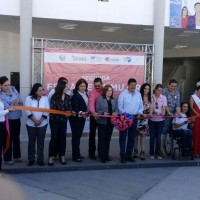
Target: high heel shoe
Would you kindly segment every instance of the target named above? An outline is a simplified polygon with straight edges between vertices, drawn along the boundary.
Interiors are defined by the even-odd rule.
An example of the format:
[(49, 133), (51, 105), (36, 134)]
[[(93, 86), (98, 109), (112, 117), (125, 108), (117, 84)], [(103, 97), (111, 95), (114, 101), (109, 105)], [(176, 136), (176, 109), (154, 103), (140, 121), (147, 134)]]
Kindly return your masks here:
[(135, 160), (138, 156), (138, 149), (134, 149), (134, 153), (133, 158), (135, 158)]
[(140, 158), (141, 160), (145, 160), (144, 153), (145, 155), (144, 151), (141, 151), (140, 154)]
[(61, 156), (60, 158), (60, 162), (62, 165), (66, 165), (67, 164), (64, 156)]
[(48, 165), (51, 166), (53, 166), (54, 165), (53, 160), (52, 156), (51, 158), (50, 156), (48, 160)]

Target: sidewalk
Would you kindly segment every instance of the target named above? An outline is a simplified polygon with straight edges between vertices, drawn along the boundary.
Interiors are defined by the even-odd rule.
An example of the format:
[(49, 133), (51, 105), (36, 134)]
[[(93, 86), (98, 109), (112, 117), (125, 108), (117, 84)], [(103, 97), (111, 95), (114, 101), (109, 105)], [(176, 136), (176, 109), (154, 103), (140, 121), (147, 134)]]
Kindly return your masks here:
[(86, 134), (81, 140), (81, 153), (84, 158), (82, 163), (77, 163), (72, 161), (71, 150), (71, 138), (67, 138), (67, 142), (66, 155), (67, 165), (61, 165), (59, 161), (55, 161), (53, 166), (48, 166), (47, 161), (48, 155), (49, 138), (48, 134), (45, 140), (45, 148), (44, 152), (45, 156), (45, 166), (39, 166), (36, 164), (32, 166), (27, 166), (28, 161), (27, 158), (27, 151), (28, 141), (26, 137), (22, 138), (21, 145), (22, 156), (23, 162), (21, 163), (15, 163), (12, 165), (7, 165), (3, 164), (2, 166), (3, 172), (8, 173), (24, 173), (47, 172), (66, 171), (89, 170), (111, 169), (115, 169), (142, 168), (149, 168), (168, 167), (172, 167), (195, 166), (200, 166), (200, 158), (195, 158), (191, 161), (189, 156), (187, 160), (172, 160), (171, 158), (167, 158), (160, 160), (154, 159), (156, 160), (150, 160), (148, 154), (149, 150), (149, 139), (147, 136), (146, 145), (146, 159), (147, 160), (143, 161), (138, 158), (134, 163), (127, 162), (126, 164), (121, 164), (120, 162), (119, 149), (119, 145), (118, 136), (116, 135), (112, 138), (110, 148), (110, 154), (113, 159), (112, 161), (105, 163), (101, 163), (100, 160), (90, 160), (88, 157), (88, 137)]

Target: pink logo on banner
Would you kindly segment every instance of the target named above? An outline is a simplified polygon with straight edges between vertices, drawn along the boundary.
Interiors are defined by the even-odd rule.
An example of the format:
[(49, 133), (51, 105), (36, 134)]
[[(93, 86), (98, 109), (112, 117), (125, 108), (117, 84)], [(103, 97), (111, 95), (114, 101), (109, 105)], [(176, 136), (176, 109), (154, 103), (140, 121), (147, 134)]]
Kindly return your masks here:
[(144, 52), (111, 52), (105, 51), (69, 50), (65, 50), (45, 49), (44, 58), (44, 86), (46, 94), (56, 85), (58, 78), (63, 76), (67, 78), (69, 82), (69, 90), (73, 90), (78, 79), (83, 78), (88, 82), (89, 86), (89, 92), (93, 87), (93, 81), (96, 76), (102, 78), (104, 84), (111, 84), (114, 89), (114, 95), (117, 96), (127, 87), (127, 82), (129, 78), (135, 78), (140, 86), (144, 81)]

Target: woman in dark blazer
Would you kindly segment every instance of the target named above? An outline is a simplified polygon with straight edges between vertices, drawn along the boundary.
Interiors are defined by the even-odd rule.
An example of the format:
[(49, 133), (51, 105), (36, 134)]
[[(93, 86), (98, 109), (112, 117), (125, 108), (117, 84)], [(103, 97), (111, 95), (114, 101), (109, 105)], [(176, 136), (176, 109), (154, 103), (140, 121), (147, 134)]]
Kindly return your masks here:
[(88, 87), (88, 83), (83, 79), (79, 79), (76, 84), (75, 88), (73, 92), (73, 95), (71, 99), (72, 106), (72, 110), (78, 115), (70, 117), (70, 123), (72, 131), (72, 155), (73, 161), (78, 162), (82, 162), (83, 157), (81, 156), (80, 151), (80, 139), (82, 135), (88, 110), (88, 96), (86, 92), (87, 92)]
[[(97, 120), (98, 126), (98, 153), (100, 160), (104, 163), (106, 163), (106, 161), (111, 161), (111, 159), (109, 156), (109, 151), (111, 138), (114, 126), (111, 122), (111, 118), (107, 118), (101, 117)], [(96, 108), (96, 112), (100, 114), (107, 115), (113, 115), (117, 114), (118, 109), (117, 106), (117, 102), (113, 97), (113, 89), (111, 85), (105, 85), (103, 89), (102, 96), (101, 96), (97, 99)]]

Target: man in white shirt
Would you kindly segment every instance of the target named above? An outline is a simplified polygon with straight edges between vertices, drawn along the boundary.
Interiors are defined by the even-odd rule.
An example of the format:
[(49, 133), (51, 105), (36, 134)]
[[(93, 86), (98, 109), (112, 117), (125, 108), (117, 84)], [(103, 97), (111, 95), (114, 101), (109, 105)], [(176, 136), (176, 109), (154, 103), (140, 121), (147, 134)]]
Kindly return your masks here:
[[(127, 159), (130, 163), (135, 161), (132, 156), (133, 152), (134, 142), (134, 136), (136, 132), (137, 126), (137, 116), (143, 114), (143, 103), (142, 98), (140, 92), (137, 91), (136, 88), (137, 83), (135, 79), (131, 78), (128, 81), (128, 89), (124, 90), (120, 95), (118, 101), (118, 106), (119, 112), (125, 113), (133, 115), (134, 121), (134, 122), (131, 127), (123, 131), (120, 131), (120, 135), (119, 139), (120, 149), (121, 163), (125, 163)], [(128, 136), (127, 143), (126, 141), (127, 135)]]

